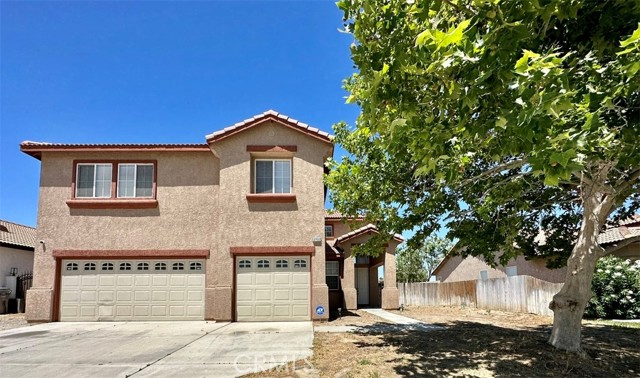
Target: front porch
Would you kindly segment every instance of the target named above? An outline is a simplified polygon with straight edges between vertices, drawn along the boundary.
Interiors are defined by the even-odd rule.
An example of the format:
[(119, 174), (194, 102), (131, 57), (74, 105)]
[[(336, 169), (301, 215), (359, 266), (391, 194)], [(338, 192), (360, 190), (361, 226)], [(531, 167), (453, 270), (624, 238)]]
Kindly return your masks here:
[[(399, 305), (398, 292), (396, 281), (396, 270), (395, 251), (398, 244), (402, 242), (402, 238), (397, 235), (390, 240), (376, 256), (353, 256), (352, 247), (365, 242), (378, 232), (374, 225), (371, 224), (337, 238), (333, 246), (328, 246), (326, 255), (327, 261), (339, 261), (340, 266), (339, 279), (339, 286), (332, 290), (330, 285), (330, 310), (333, 314), (340, 308), (344, 310), (355, 310), (359, 308), (370, 308), (397, 309)], [(382, 277), (382, 283), (378, 280)]]

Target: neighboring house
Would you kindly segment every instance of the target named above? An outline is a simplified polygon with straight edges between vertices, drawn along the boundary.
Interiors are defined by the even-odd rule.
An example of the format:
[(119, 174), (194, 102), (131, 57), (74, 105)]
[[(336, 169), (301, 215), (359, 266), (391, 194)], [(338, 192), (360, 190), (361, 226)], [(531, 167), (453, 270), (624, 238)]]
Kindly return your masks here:
[(0, 220), (0, 286), (4, 286), (6, 276), (10, 275), (11, 269), (16, 268), (16, 274), (21, 274), (33, 271), (34, 251), (36, 243), (36, 231), (34, 228), (2, 220)]
[[(270, 321), (327, 319), (329, 314), (329, 284), (334, 290), (337, 261), (340, 289), (345, 293), (343, 307), (355, 308), (354, 262), (349, 256), (351, 244), (365, 240), (376, 230), (370, 227), (340, 240), (342, 231), (330, 246), (326, 242), (325, 211), (324, 163), (333, 153), (333, 140), (329, 134), (273, 111), (268, 111), (207, 136), (204, 144), (58, 144), (23, 142), (20, 150), (42, 161), (37, 237), (44, 242), (36, 247), (33, 287), (27, 293), (27, 321), (168, 320)], [(380, 304), (392, 308), (398, 306), (394, 256), (396, 240), (391, 240), (383, 257), (388, 275)]]
[[(505, 266), (490, 267), (481, 256), (476, 257), (470, 256), (463, 258), (450, 252), (435, 269), (433, 274), (439, 282), (449, 282), (493, 278), (520, 275), (529, 275), (548, 282), (563, 283), (566, 276), (566, 267), (558, 269), (548, 269), (544, 259), (525, 259), (522, 255), (511, 261)], [(610, 228), (601, 233), (598, 238), (599, 242), (603, 248), (612, 250), (611, 255), (626, 259), (636, 260), (640, 259), (640, 215), (637, 215), (619, 224), (619, 226)]]

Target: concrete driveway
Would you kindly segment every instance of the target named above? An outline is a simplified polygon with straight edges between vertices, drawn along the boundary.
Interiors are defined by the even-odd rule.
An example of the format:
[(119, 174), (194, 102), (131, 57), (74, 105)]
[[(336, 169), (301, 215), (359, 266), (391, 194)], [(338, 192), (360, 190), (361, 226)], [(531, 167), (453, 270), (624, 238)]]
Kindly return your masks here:
[(124, 322), (102, 323), (50, 323), (15, 329), (0, 332), (0, 357), (1, 375), (7, 377), (49, 377), (53, 376), (78, 377), (160, 377), (164, 376), (181, 377), (231, 377), (262, 370), (290, 361), (304, 360), (312, 355), (313, 327), (310, 322), (280, 323), (220, 323), (204, 322)]

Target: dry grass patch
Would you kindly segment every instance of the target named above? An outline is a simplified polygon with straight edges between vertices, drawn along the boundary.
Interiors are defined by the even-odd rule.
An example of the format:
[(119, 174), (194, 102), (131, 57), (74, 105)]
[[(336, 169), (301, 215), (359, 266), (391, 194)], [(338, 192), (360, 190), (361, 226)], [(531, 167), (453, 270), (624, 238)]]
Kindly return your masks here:
[[(556, 351), (547, 343), (553, 319), (541, 316), (452, 307), (412, 307), (401, 314), (445, 327), (441, 329), (426, 332), (404, 331), (373, 334), (367, 333), (315, 333), (314, 354), (310, 361), (315, 371), (295, 371), (280, 375), (265, 372), (252, 375), (256, 377), (339, 377), (348, 378), (397, 377), (576, 377), (640, 377), (640, 329), (614, 326), (604, 323), (585, 322), (583, 329), (583, 345), (586, 353), (582, 356)], [(357, 321), (365, 330), (382, 321), (373, 315), (368, 324), (364, 324), (365, 316), (341, 320), (346, 326)]]

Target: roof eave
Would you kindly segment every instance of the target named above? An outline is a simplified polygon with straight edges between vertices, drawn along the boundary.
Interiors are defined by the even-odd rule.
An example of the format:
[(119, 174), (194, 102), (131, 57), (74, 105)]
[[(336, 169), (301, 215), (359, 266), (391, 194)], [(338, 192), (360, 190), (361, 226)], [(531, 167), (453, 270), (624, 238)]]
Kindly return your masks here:
[(234, 125), (213, 133), (206, 136), (207, 143), (212, 144), (220, 141), (242, 132), (250, 128), (263, 123), (271, 121), (294, 130), (331, 145), (333, 148), (333, 137), (327, 133), (313, 131), (308, 129), (308, 126), (300, 126), (300, 122), (296, 120), (292, 120), (288, 117), (282, 116), (278, 113), (270, 111), (261, 115), (255, 116), (247, 120), (237, 123)]

